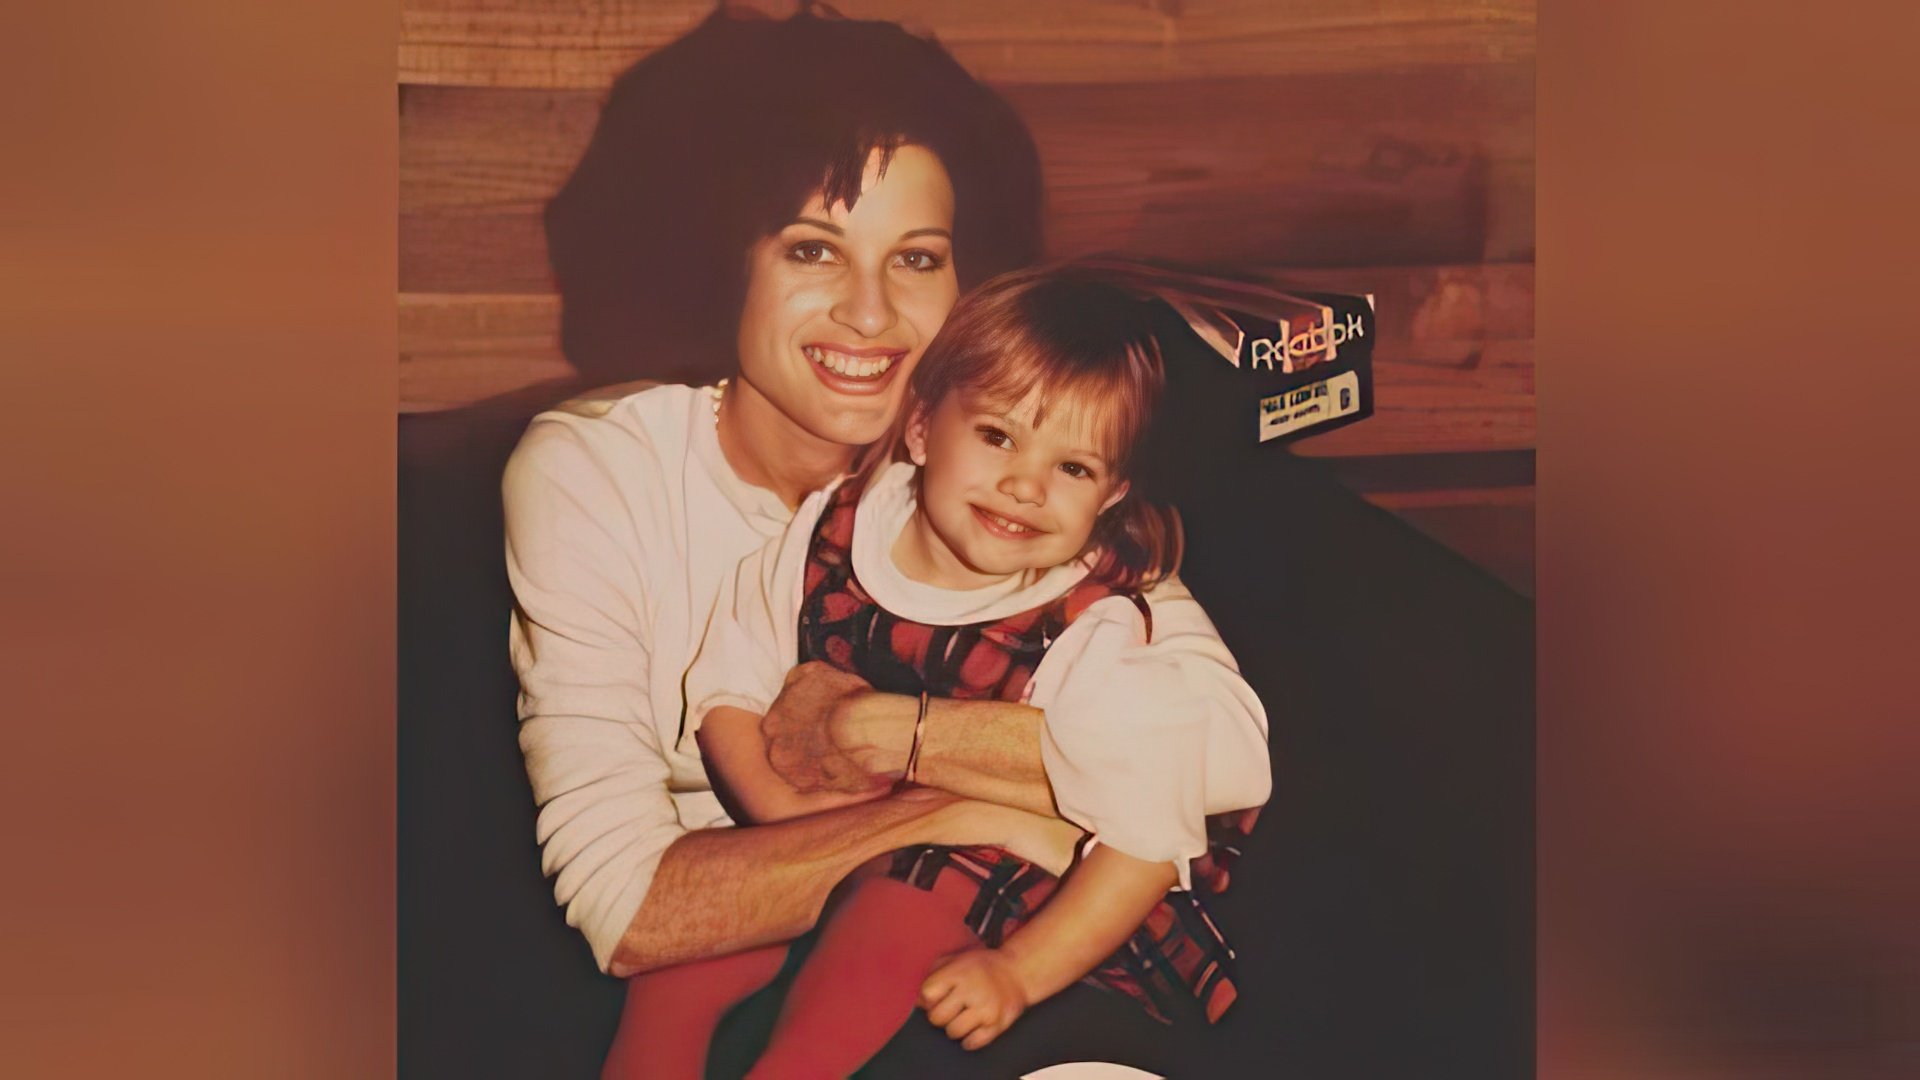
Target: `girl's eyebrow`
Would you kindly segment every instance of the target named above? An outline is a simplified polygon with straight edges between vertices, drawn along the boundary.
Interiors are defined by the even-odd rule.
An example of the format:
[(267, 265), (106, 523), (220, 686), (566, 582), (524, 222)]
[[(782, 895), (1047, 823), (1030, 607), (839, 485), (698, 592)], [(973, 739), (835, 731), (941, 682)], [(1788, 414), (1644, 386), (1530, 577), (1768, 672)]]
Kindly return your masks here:
[(1012, 416), (1009, 412), (994, 412), (987, 408), (983, 408), (978, 411), (984, 415), (1002, 422), (1008, 426), (1022, 430), (1029, 430), (1026, 424)]
[(1097, 450), (1089, 448), (1073, 448), (1065, 455), (1070, 458), (1083, 458), (1090, 459), (1098, 464), (1102, 468), (1110, 468), (1110, 463), (1104, 455)]
[[(1104, 454), (1093, 448), (1074, 447), (1068, 450), (1068, 456), (1078, 456), (1093, 459), (1103, 468), (1110, 468), (1111, 464)], [(983, 415), (999, 420), (1008, 426), (1023, 431), (1032, 430), (1007, 412), (993, 412), (983, 408), (978, 411)]]

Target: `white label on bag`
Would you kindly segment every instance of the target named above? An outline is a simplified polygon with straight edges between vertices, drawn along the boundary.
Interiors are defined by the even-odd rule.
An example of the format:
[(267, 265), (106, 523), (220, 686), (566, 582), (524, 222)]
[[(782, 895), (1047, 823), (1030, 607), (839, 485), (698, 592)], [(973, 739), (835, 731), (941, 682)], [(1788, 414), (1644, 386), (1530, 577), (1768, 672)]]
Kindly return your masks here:
[(1259, 409), (1259, 441), (1266, 441), (1357, 412), (1360, 406), (1358, 373), (1350, 370), (1313, 383), (1306, 384), (1282, 393), (1261, 399)]

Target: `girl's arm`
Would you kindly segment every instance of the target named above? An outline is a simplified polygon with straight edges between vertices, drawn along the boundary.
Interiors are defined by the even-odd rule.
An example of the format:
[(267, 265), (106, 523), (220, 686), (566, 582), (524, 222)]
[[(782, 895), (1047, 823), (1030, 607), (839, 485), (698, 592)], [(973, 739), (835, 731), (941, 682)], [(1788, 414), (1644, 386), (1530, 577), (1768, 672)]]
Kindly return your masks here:
[(800, 793), (778, 775), (767, 762), (766, 745), (760, 729), (761, 717), (739, 707), (720, 705), (708, 712), (695, 735), (707, 772), (723, 805), (738, 823), (766, 824), (866, 802), (886, 794), (892, 785), (882, 780), (860, 791)]
[(1113, 953), (1135, 930), (1178, 878), (1173, 864), (1139, 859), (1102, 844), (1089, 853), (1036, 915), (997, 950), (977, 948), (954, 955), (934, 970), (922, 986), (921, 1003), (930, 1021), (971, 1050), (985, 1046), (1003, 1032), (1029, 1007), (1068, 987)]

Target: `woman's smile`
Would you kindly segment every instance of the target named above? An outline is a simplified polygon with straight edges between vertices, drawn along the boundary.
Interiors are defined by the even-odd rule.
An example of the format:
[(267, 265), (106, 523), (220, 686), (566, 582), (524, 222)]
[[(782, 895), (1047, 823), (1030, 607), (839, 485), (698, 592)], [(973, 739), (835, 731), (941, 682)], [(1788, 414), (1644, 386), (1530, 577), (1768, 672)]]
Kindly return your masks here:
[(876, 393), (883, 391), (905, 365), (900, 363), (911, 351), (904, 348), (872, 347), (858, 347), (841, 344), (817, 343), (803, 346), (802, 351), (814, 372), (830, 389), (849, 394)]

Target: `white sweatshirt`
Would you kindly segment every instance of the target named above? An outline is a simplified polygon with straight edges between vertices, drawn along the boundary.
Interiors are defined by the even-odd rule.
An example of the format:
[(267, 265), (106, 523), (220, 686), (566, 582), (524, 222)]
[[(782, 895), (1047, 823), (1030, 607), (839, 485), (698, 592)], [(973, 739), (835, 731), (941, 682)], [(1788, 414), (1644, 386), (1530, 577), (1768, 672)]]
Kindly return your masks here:
[[(536, 417), (508, 464), (503, 483), (508, 573), (517, 601), (510, 629), (511, 656), (520, 680), (521, 744), (539, 811), (537, 830), (546, 873), (556, 876), (556, 896), (604, 970), (644, 898), (664, 849), (688, 830), (729, 826), (690, 739), (683, 741), (684, 682), (724, 583), (735, 577), (742, 562), (782, 535), (793, 515), (775, 494), (743, 482), (726, 463), (718, 443), (708, 390), (671, 385), (582, 398)], [(1264, 716), (1249, 693), (1250, 708), (1206, 710), (1206, 807), (1221, 810), (1259, 804), (1268, 793)], [(1162, 628), (1164, 600), (1154, 593), (1155, 639), (1185, 637), (1196, 648), (1172, 661), (1196, 687), (1239, 678), (1204, 614), (1185, 634)], [(1090, 762), (1054, 733), (1049, 716), (1047, 764), (1055, 788), (1075, 789), (1069, 757)], [(1234, 697), (1200, 688), (1195, 697), (1220, 704)]]

